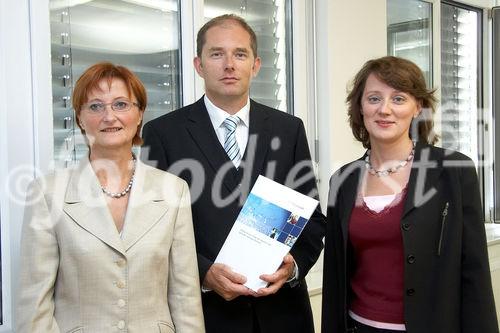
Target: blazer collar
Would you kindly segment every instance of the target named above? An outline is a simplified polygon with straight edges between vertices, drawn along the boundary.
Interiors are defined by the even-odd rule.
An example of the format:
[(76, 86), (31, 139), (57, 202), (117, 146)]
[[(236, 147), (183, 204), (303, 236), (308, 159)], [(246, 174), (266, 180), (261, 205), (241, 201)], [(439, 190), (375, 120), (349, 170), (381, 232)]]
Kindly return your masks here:
[(131, 190), (125, 219), (123, 240), (119, 235), (96, 176), (88, 159), (84, 158), (80, 162), (78, 166), (72, 173), (67, 188), (63, 210), (71, 217), (73, 221), (108, 245), (124, 255), (127, 250), (131, 247), (155, 225), (167, 211), (167, 207), (161, 185), (152, 176), (148, 176), (148, 167), (138, 160), (135, 173), (134, 184)]
[(422, 205), (432, 197), (436, 191), (434, 187), (438, 180), (443, 170), (443, 151), (425, 143), (417, 142), (415, 149), (415, 154), (408, 184), (408, 189), (403, 212), (403, 218), (410, 213), (413, 209)]
[[(330, 196), (333, 192), (336, 195), (342, 195), (342, 198), (345, 203), (345, 211), (341, 212), (341, 226), (345, 248), (347, 245), (349, 220), (356, 201), (357, 195), (361, 185), (362, 180), (366, 171), (364, 160), (364, 155), (363, 157), (349, 164), (338, 173), (334, 174), (331, 181)], [(335, 200), (330, 203), (335, 205)], [(332, 186), (336, 186), (337, 187), (332, 189)]]
[(166, 213), (169, 208), (168, 203), (175, 195), (170, 184), (164, 183), (158, 180), (166, 178), (159, 178), (156, 170), (138, 161), (136, 171), (134, 182), (130, 195), (128, 205), (123, 232), (123, 243), (126, 252), (154, 227)]
[[(442, 150), (436, 149), (430, 145), (418, 142), (415, 147), (415, 153), (408, 183), (407, 194), (404, 206), (402, 219), (414, 209), (420, 206), (432, 197), (435, 190), (434, 186), (437, 182), (443, 170), (443, 155)], [(348, 225), (353, 207), (354, 207), (361, 181), (365, 172), (364, 161), (366, 154), (359, 159), (347, 165), (340, 173), (337, 179), (332, 179), (331, 186), (337, 186), (334, 184), (341, 184), (342, 197), (345, 201), (345, 205), (347, 212), (342, 219), (341, 224), (344, 240), (347, 240)]]

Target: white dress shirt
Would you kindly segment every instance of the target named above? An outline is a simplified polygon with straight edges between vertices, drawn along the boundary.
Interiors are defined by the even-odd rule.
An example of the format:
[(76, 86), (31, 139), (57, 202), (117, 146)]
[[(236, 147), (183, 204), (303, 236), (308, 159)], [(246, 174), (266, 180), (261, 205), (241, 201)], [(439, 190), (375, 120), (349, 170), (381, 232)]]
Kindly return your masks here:
[[(224, 148), (224, 144), (226, 135), (226, 129), (223, 124), (224, 120), (232, 115), (216, 106), (212, 103), (205, 94), (204, 100), (209, 116), (220, 143)], [(235, 132), (237, 142), (241, 156), (243, 156), (247, 145), (249, 134), (249, 121), (250, 99), (248, 99), (246, 105), (236, 113), (234, 115), (240, 119)], [(239, 160), (236, 166), (237, 168), (240, 162)]]

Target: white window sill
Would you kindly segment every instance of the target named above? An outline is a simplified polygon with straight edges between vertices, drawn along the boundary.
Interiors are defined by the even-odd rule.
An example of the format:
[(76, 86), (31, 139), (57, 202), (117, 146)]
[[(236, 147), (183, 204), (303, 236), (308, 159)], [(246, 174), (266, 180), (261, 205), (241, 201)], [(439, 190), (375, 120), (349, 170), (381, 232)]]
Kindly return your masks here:
[(490, 223), (485, 223), (485, 227), (487, 240), (488, 245), (491, 245), (500, 244), (500, 224)]

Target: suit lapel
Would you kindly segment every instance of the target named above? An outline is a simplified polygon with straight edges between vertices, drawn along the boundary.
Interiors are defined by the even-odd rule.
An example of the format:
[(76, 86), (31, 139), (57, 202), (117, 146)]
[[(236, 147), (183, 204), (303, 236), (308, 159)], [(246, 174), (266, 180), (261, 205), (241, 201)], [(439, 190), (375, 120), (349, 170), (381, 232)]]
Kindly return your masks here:
[(168, 209), (167, 203), (163, 196), (163, 192), (170, 190), (160, 187), (165, 184), (158, 183), (158, 179), (147, 173), (147, 167), (139, 161), (137, 163), (134, 185), (131, 191), (125, 221), (123, 233), (123, 245), (126, 252), (154, 227), (166, 213)]
[(439, 154), (437, 149), (433, 149), (432, 146), (419, 143), (416, 144), (415, 151), (415, 155), (409, 180), (408, 185), (407, 197), (405, 203), (403, 213), (403, 218), (409, 214), (413, 209), (420, 206), (432, 197), (435, 191), (434, 187), (438, 180), (443, 170), (442, 165), (443, 156)]
[[(216, 134), (206, 108), (203, 97), (197, 101), (189, 111), (187, 129), (195, 142), (216, 174), (223, 168), (229, 173), (234, 167), (219, 141)], [(237, 186), (237, 181), (234, 176), (225, 176), (223, 182), (230, 192)]]
[(249, 119), (249, 136), (247, 146), (243, 158), (245, 165), (245, 176), (247, 171), (251, 171), (251, 180), (250, 184), (254, 183), (259, 175), (264, 171), (264, 163), (267, 157), (267, 153), (271, 142), (272, 123), (269, 119), (270, 115), (270, 111), (262, 108), (255, 102), (251, 100)]
[(63, 210), (80, 226), (111, 247), (123, 254), (125, 253), (122, 243), (114, 223), (98, 181), (88, 159), (83, 159), (80, 163), (77, 169), (73, 171), (67, 188)]

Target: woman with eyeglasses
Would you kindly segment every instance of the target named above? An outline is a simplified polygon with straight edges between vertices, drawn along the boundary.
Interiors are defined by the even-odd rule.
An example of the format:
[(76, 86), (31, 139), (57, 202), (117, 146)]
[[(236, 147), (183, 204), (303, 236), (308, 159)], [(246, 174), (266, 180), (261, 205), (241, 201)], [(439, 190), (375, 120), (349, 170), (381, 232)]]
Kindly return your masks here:
[(181, 178), (142, 164), (132, 152), (133, 145), (140, 145), (142, 140), (139, 134), (147, 101), (145, 88), (137, 76), (126, 68), (108, 63), (98, 63), (87, 69), (78, 80), (74, 88), (72, 99), (78, 125), (85, 136), (90, 152), (72, 170), (62, 170), (35, 180), (30, 186), (26, 205), (21, 246), (21, 271), (18, 308), (18, 332), (54, 333), (59, 332), (204, 332), (204, 327), (188, 186)]
[(405, 59), (389, 56), (368, 61), (354, 78), (352, 89), (347, 98), (349, 122), (354, 136), (368, 150), (361, 158), (344, 166), (331, 177), (324, 256), (322, 332), (391, 333), (403, 332), (418, 333), (499, 333), (492, 289), (479, 187), (474, 163), (467, 156), (455, 151), (434, 147), (437, 137), (433, 131), (433, 115), (436, 101), (432, 90), (428, 90), (422, 71), (413, 63)]

